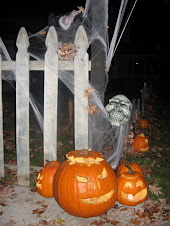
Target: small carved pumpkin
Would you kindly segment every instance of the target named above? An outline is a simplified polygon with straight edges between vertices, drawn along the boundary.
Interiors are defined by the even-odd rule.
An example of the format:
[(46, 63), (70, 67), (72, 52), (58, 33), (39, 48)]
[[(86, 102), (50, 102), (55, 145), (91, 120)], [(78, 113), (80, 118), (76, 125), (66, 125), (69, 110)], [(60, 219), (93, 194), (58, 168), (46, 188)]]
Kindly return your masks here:
[(152, 111), (153, 110), (153, 106), (149, 104), (146, 105), (146, 110), (148, 111)]
[(124, 162), (118, 167), (117, 172), (117, 177), (119, 177), (122, 173), (129, 172), (129, 170), (128, 166), (130, 166), (132, 170), (140, 173), (143, 178), (143, 173), (142, 168), (139, 166), (140, 165), (134, 162), (129, 163), (125, 162)]
[(147, 128), (148, 126), (148, 120), (143, 118), (139, 119), (139, 127), (143, 128)]
[(134, 148), (135, 151), (138, 152), (146, 152), (148, 150), (149, 146), (149, 142), (147, 138), (145, 137), (143, 133), (141, 133), (141, 134), (137, 136), (134, 138), (134, 142), (132, 144)]
[(53, 183), (54, 189), (54, 196), (59, 205), (67, 212), (72, 215), (85, 218), (89, 217), (98, 216), (104, 213), (114, 206), (117, 198), (117, 179), (115, 174), (113, 170), (109, 164), (104, 160), (100, 152), (83, 149), (84, 150), (77, 150), (69, 152), (66, 156), (67, 160), (62, 163), (59, 168), (56, 172)]
[(47, 163), (40, 171), (37, 177), (36, 186), (38, 193), (43, 196), (49, 198), (54, 196), (53, 193), (53, 181), (54, 175), (60, 164), (59, 162), (55, 161), (50, 161), (46, 160), (47, 162)]
[(147, 186), (145, 181), (142, 176), (137, 172), (133, 172), (130, 168), (130, 172), (128, 172), (121, 174), (118, 178), (118, 199), (119, 203), (130, 206), (136, 206), (136, 205), (145, 201), (147, 197)]

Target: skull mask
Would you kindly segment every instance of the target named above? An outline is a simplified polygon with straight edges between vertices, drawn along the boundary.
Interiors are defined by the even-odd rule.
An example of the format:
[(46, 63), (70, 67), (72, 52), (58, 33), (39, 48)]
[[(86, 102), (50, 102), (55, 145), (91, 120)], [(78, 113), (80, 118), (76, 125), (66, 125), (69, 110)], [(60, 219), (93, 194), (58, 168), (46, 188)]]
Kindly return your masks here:
[(131, 113), (132, 105), (129, 99), (125, 96), (121, 94), (115, 96), (110, 99), (108, 104), (105, 107), (106, 111), (108, 112), (109, 120), (111, 124), (111, 125), (115, 126), (119, 126), (123, 124), (129, 120)]

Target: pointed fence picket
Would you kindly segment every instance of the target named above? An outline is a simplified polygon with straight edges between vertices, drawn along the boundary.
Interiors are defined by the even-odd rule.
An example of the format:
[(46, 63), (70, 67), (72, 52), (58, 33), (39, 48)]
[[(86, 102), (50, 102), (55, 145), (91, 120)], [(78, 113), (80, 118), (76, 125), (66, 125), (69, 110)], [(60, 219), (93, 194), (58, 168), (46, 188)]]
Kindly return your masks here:
[[(3, 116), (2, 101), (2, 71), (0, 70), (0, 177), (4, 177), (4, 155), (3, 140)], [(2, 61), (1, 63), (2, 59), (1, 58), (2, 58), (0, 54), (0, 68), (1, 70), (2, 65), (1, 67)]]
[(29, 55), (27, 51), (29, 45), (29, 41), (25, 28), (21, 28), (19, 32), (16, 45), (17, 45), (18, 49), (18, 51), (16, 55), (16, 142), (17, 164), (17, 172), (18, 184), (28, 186), (29, 184), (29, 169), (30, 165), (29, 150)]

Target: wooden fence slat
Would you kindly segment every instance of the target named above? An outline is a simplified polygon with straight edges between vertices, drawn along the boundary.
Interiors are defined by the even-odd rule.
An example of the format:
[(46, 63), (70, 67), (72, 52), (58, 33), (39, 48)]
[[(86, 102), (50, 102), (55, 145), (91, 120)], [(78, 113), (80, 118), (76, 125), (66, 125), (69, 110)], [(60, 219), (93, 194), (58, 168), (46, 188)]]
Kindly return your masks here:
[(16, 44), (18, 48), (18, 51), (16, 55), (16, 138), (17, 160), (17, 172), (18, 184), (21, 185), (25, 186), (29, 186), (29, 172), (30, 168), (29, 147), (29, 55), (27, 51), (29, 44), (28, 36), (26, 31), (25, 28), (21, 28), (18, 35)]
[(57, 47), (58, 43), (58, 39), (56, 31), (54, 27), (52, 25), (52, 28), (51, 26), (47, 35), (46, 42), (47, 50), (45, 56), (45, 62), (44, 83), (44, 165), (46, 160), (57, 160), (57, 115), (58, 93), (58, 56), (56, 52)]
[[(70, 71), (74, 71), (74, 62), (72, 61), (62, 61), (61, 59), (58, 63), (58, 70), (63, 71), (65, 70)], [(44, 71), (44, 61), (30, 60), (30, 71)], [(8, 61), (2, 61), (2, 71), (6, 71), (11, 70), (11, 66)], [(88, 70), (91, 71), (91, 61), (89, 61), (88, 64)], [(14, 61), (12, 61), (12, 64), (15, 70), (16, 64), (16, 62)]]
[(0, 177), (4, 177), (4, 154), (3, 139), (3, 114), (2, 99), (2, 74), (1, 65), (1, 61), (2, 59), (0, 54)]
[[(87, 97), (84, 96), (85, 90), (89, 88), (86, 85), (89, 78), (88, 69), (88, 55), (87, 53), (88, 41), (86, 33), (83, 27), (81, 26), (80, 26), (77, 31), (74, 43), (77, 49), (77, 52), (75, 57), (74, 58), (74, 125), (75, 133), (74, 131), (75, 141), (75, 149), (77, 150), (85, 148), (87, 149), (88, 147), (88, 110), (87, 112), (88, 101)], [(80, 102), (79, 100), (81, 100), (81, 104)]]

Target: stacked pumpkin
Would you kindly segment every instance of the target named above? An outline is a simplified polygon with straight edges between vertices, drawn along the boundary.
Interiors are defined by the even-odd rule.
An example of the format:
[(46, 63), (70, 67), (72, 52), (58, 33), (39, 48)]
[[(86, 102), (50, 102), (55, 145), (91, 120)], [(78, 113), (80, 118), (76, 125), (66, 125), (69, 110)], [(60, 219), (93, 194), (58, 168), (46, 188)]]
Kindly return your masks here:
[(143, 173), (141, 167), (136, 163), (132, 162), (131, 164), (123, 163), (122, 163), (118, 169), (117, 173), (118, 181), (118, 195), (117, 200), (121, 203), (125, 205), (132, 206), (136, 206), (136, 205), (145, 201), (147, 197), (147, 186), (145, 181), (143, 177)]
[[(53, 173), (53, 183), (50, 179), (46, 184), (46, 177), (42, 175), (45, 174), (46, 166), (40, 172), (37, 179), (37, 189), (40, 194), (44, 196), (43, 189), (51, 189), (51, 184), (53, 187), (53, 193), (54, 197), (58, 203), (64, 210), (72, 215), (85, 218), (95, 216), (99, 216), (113, 207), (117, 199), (117, 179), (115, 174), (109, 163), (106, 162), (100, 152), (94, 151), (84, 149), (82, 150), (77, 150), (69, 152), (66, 156), (67, 160), (62, 163), (57, 169), (56, 167), (55, 176)], [(42, 187), (45, 186), (46, 188)]]

